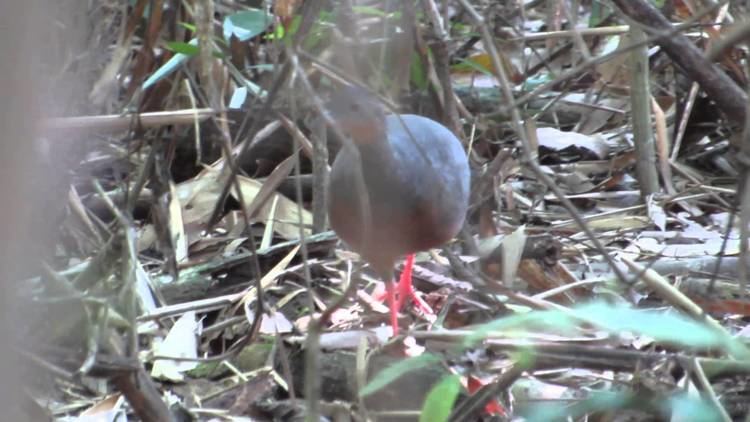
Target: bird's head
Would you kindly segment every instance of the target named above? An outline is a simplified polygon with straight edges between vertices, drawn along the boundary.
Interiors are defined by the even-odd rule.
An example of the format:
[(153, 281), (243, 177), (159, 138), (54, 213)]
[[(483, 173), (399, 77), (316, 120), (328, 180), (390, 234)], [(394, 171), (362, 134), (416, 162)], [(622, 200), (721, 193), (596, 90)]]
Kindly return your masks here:
[(365, 89), (358, 86), (351, 85), (336, 91), (331, 97), (327, 105), (327, 111), (336, 128), (342, 134), (349, 137), (358, 145), (364, 145), (384, 139), (385, 123), (385, 110), (378, 98)]

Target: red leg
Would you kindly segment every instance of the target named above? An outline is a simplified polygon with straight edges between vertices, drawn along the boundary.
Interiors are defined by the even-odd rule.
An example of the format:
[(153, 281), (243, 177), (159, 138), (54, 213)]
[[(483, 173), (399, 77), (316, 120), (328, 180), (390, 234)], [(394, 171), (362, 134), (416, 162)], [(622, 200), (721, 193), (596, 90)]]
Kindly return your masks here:
[(412, 300), (420, 311), (427, 315), (434, 315), (434, 313), (428, 304), (420, 297), (415, 294), (412, 281), (412, 272), (414, 261), (414, 254), (407, 255), (407, 257), (399, 282), (399, 291), (396, 309), (400, 310), (407, 297)]
[(395, 295), (395, 282), (391, 280), (385, 282), (386, 284), (386, 296), (387, 300), (390, 310), (390, 318), (393, 331), (392, 335), (395, 336), (398, 334), (398, 313), (399, 309), (397, 301)]

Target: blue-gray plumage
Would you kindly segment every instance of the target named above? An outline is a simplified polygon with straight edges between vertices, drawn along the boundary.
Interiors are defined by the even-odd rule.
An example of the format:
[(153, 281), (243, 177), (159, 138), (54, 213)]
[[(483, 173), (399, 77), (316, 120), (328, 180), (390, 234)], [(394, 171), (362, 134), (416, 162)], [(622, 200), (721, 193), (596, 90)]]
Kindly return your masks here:
[[(329, 217), (331, 225), (341, 239), (362, 256), (383, 277), (390, 280), (395, 262), (399, 257), (442, 245), (456, 235), (463, 224), (468, 205), (470, 173), (466, 155), (458, 138), (440, 123), (418, 115), (386, 115), (378, 101), (363, 89), (349, 87), (334, 95), (330, 103), (329, 112), (339, 130), (353, 141), (353, 145), (345, 143), (333, 163), (329, 185)], [(352, 148), (358, 148), (370, 208), (371, 226), (366, 232), (362, 206), (364, 195), (357, 188), (357, 175), (359, 163)], [(369, 238), (362, 238), (367, 231)]]

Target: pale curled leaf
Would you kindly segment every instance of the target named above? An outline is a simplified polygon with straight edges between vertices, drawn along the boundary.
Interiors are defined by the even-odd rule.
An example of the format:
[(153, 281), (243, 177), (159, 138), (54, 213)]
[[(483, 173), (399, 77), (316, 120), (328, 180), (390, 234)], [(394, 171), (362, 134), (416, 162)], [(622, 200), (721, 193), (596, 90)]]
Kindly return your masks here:
[[(215, 168), (209, 168), (193, 179), (182, 183), (176, 186), (177, 195), (183, 208), (182, 213), (184, 225), (190, 232), (201, 231), (205, 229), (212, 212), (219, 198), (222, 178), (219, 177), (219, 170)], [(298, 239), (300, 234), (299, 225), (300, 217), (304, 228), (303, 232), (306, 236), (311, 234), (312, 216), (310, 212), (298, 206), (297, 203), (278, 193), (272, 191), (267, 199), (258, 208), (252, 221), (266, 221), (271, 217), (274, 222), (273, 229), (278, 234), (287, 239)], [(244, 202), (249, 206), (259, 194), (264, 184), (254, 179), (240, 176), (238, 179)], [(231, 189), (231, 194), (237, 199), (236, 189)], [(273, 212), (273, 202), (277, 203)]]
[(120, 394), (114, 394), (105, 397), (81, 413), (75, 420), (77, 422), (122, 422), (127, 421), (127, 417), (124, 411), (125, 398)]
[(600, 159), (606, 158), (609, 151), (609, 147), (604, 140), (599, 137), (586, 135), (574, 132), (566, 132), (551, 128), (538, 128), (536, 134), (538, 140), (539, 146), (547, 148), (553, 151), (560, 151), (573, 148), (591, 153)]
[(273, 17), (262, 10), (256, 9), (247, 9), (228, 16), (224, 19), (223, 26), (223, 35), (226, 41), (233, 36), (242, 41), (246, 41), (258, 35), (264, 31), (273, 23)]
[(503, 267), (503, 281), (506, 286), (510, 286), (514, 283), (516, 274), (525, 245), (526, 240), (525, 225), (522, 225), (511, 234), (505, 237), (503, 241), (502, 259)]
[(666, 231), (667, 218), (666, 214), (664, 210), (661, 205), (656, 202), (653, 193), (646, 198), (647, 213), (649, 217), (654, 224), (662, 231)]
[(168, 223), (170, 235), (175, 254), (175, 259), (177, 263), (184, 262), (188, 257), (188, 242), (183, 223), (182, 211), (176, 187), (173, 183), (170, 183), (169, 221)]
[(263, 314), (260, 327), (260, 332), (263, 334), (275, 335), (276, 334), (289, 333), (293, 331), (293, 325), (282, 312), (272, 311)]
[[(196, 311), (188, 311), (177, 320), (163, 341), (156, 349), (156, 355), (163, 356), (186, 358), (197, 358), (198, 334), (201, 324), (196, 318)], [(151, 376), (157, 379), (167, 380), (175, 382), (179, 382), (184, 379), (182, 372), (193, 369), (197, 366), (198, 362), (182, 361), (176, 361), (165, 359), (159, 359), (154, 362), (151, 372)]]

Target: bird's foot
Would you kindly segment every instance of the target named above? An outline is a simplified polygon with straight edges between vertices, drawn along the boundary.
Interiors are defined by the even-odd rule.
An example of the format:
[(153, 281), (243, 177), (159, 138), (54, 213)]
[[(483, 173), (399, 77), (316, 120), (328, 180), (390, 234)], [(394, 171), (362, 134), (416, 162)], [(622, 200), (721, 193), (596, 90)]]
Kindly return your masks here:
[(412, 254), (407, 256), (405, 264), (398, 283), (399, 289), (397, 301), (397, 309), (401, 309), (404, 301), (408, 299), (412, 301), (421, 312), (429, 319), (435, 315), (434, 312), (431, 308), (417, 293), (413, 288), (412, 277), (412, 272), (414, 261), (414, 255)]
[(405, 264), (398, 283), (392, 282), (385, 282), (385, 293), (381, 290), (373, 293), (373, 299), (381, 301), (385, 299), (389, 307), (390, 313), (390, 320), (394, 336), (398, 334), (399, 329), (398, 324), (398, 314), (401, 310), (406, 300), (412, 301), (416, 307), (429, 322), (434, 322), (436, 318), (435, 314), (431, 307), (423, 300), (413, 288), (412, 279), (412, 271), (414, 260), (414, 254), (407, 256)]
[(392, 282), (388, 282), (386, 286), (386, 293), (387, 301), (389, 306), (390, 314), (390, 320), (393, 332), (392, 333), (393, 337), (394, 336), (398, 335), (399, 328), (398, 321), (398, 313), (400, 309), (400, 303), (396, 297), (396, 289)]
[(422, 297), (420, 293), (412, 289), (411, 291), (403, 291), (401, 286), (393, 282), (378, 285), (371, 295), (372, 300), (386, 304), (391, 308), (391, 302), (389, 290), (393, 288), (393, 308), (397, 313), (401, 311), (407, 298), (414, 303), (415, 307), (431, 322), (435, 315), (434, 311), (431, 307)]

